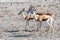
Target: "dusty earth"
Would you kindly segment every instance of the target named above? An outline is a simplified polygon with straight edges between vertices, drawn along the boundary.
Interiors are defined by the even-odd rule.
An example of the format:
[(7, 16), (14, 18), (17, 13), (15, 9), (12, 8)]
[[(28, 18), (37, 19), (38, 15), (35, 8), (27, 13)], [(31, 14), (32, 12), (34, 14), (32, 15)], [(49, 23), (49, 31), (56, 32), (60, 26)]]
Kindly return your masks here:
[[(0, 40), (60, 40), (60, 4), (59, 0), (52, 1), (44, 0), (46, 1), (32, 2), (0, 2)], [(18, 15), (19, 11), (23, 9), (21, 8), (25, 8), (27, 11), (30, 5), (34, 5), (37, 9), (38, 12), (40, 12), (44, 10), (48, 10), (53, 11), (54, 15), (55, 13), (53, 24), (55, 31), (51, 32), (51, 33), (47, 31), (45, 30), (47, 30), (49, 26), (44, 22), (43, 21), (42, 29), (40, 31), (36, 32), (37, 31), (33, 31), (31, 30), (36, 30), (36, 28), (37, 22), (34, 22), (34, 20), (30, 20), (30, 22), (28, 23), (30, 23), (28, 27), (27, 28), (29, 31), (30, 29), (30, 33), (28, 30), (27, 32), (22, 30), (25, 30), (26, 22), (22, 17), (22, 15)]]

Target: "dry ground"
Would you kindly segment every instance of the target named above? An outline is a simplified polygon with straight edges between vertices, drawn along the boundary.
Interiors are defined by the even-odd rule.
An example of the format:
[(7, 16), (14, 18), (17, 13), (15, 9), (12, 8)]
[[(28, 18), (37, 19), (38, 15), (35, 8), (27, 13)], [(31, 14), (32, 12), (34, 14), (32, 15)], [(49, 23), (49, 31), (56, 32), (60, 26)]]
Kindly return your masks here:
[[(8, 3), (10, 2), (0, 3), (0, 39), (3, 40), (60, 40), (60, 3), (57, 1), (58, 2), (54, 1), (53, 2), (47, 1), (44, 1), (40, 2), (33, 2), (35, 3), (31, 2), (21, 2), (15, 3), (17, 2)], [(30, 32), (26, 31), (28, 32), (22, 31), (25, 29), (26, 23), (24, 19), (23, 19), (21, 15), (18, 15), (19, 11), (23, 9), (21, 8), (25, 8), (27, 11), (28, 9), (31, 4), (35, 6), (36, 7), (38, 12), (40, 12), (44, 10), (42, 9), (47, 10), (47, 9), (52, 11), (57, 14), (55, 15), (54, 19), (53, 23), (54, 22), (53, 24), (54, 28), (56, 31), (51, 32), (53, 33), (48, 33), (46, 32), (47, 28), (48, 27), (49, 27), (47, 24), (46, 25), (44, 21), (43, 24), (42, 29), (42, 33), (41, 30), (37, 32), (33, 31), (34, 32)], [(36, 30), (36, 23), (38, 23), (33, 21), (33, 20), (30, 20), (30, 23), (27, 29), (31, 30), (35, 29), (33, 30)], [(44, 6), (45, 4), (45, 8)]]

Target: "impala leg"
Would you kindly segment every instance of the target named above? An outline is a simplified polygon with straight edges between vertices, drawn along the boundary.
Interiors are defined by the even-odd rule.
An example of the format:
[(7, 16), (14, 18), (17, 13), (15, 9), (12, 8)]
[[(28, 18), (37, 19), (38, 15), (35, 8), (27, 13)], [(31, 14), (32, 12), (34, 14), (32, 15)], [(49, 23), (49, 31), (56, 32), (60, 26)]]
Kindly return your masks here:
[(29, 20), (26, 20), (26, 25), (25, 30), (26, 32), (28, 25), (29, 27)]
[(51, 21), (51, 27), (53, 28), (52, 22), (52, 18)]
[(47, 24), (50, 26), (49, 30), (51, 33), (54, 29), (53, 28), (53, 24), (52, 26), (53, 18), (52, 20), (51, 18), (50, 23), (49, 25), (49, 20), (47, 20)]
[(53, 17), (51, 20), (51, 26), (53, 31), (55, 31), (55, 29), (53, 27)]
[(39, 31), (42, 25), (42, 24), (41, 20), (40, 23), (38, 20), (37, 27), (37, 31)]
[(55, 29), (53, 27), (53, 22), (52, 24), (53, 20), (52, 18), (50, 21), (50, 24), (48, 23), (50, 26), (51, 27), (47, 30), (50, 30), (46, 33), (54, 33), (50, 35), (54, 35)]
[(29, 20), (26, 20), (26, 26), (29, 26)]
[(52, 27), (49, 27), (53, 29), (51, 30), (54, 30), (53, 25), (53, 18), (51, 18), (50, 25)]
[[(49, 24), (49, 19), (46, 21), (49, 26), (48, 31), (51, 32), (51, 24)], [(50, 20), (50, 22), (51, 22), (51, 21)]]

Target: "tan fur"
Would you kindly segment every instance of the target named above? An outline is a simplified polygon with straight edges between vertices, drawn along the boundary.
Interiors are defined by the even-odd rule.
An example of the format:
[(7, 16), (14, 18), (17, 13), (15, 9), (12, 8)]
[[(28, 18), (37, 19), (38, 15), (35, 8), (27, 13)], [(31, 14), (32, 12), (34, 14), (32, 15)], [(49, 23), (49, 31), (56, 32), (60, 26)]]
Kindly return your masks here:
[(23, 18), (27, 20), (30, 20), (28, 19), (33, 18), (33, 16), (28, 14), (23, 14)]
[(39, 15), (34, 15), (34, 19), (37, 20), (39, 19)]
[(23, 14), (23, 18), (26, 19), (28, 14)]
[(42, 12), (44, 13), (38, 13), (37, 15), (37, 12), (34, 16), (34, 19), (37, 20), (42, 21), (42, 19), (50, 19), (52, 17), (49, 15), (47, 15), (47, 13)]

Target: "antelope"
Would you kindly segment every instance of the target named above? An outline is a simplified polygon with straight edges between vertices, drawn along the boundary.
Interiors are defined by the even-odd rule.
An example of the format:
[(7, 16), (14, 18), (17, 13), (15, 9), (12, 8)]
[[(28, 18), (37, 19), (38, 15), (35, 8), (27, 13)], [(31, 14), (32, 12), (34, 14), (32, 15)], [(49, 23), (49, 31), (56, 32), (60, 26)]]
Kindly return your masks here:
[[(35, 21), (39, 21), (41, 25), (39, 27), (36, 28), (38, 29), (35, 31), (39, 31), (39, 28), (40, 27), (41, 28), (43, 20), (44, 21), (46, 21), (49, 26), (52, 27), (53, 27), (52, 23), (53, 19), (53, 15), (52, 12), (44, 12), (40, 13), (36, 12), (38, 13), (32, 13), (34, 14), (30, 15), (26, 13), (23, 14), (23, 17), (26, 21), (26, 25), (29, 25), (29, 20), (33, 20), (34, 18)], [(52, 24), (49, 24), (49, 20), (51, 23)], [(26, 26), (25, 29), (26, 31)]]
[[(49, 28), (53, 28), (53, 25), (52, 25), (54, 14), (51, 12), (44, 12), (40, 13), (36, 12), (35, 14), (34, 12), (34, 18), (35, 20), (40, 22), (41, 24), (38, 28), (37, 26), (37, 31), (39, 31), (39, 27), (43, 26), (42, 25), (43, 20), (44, 21), (48, 22), (46, 23), (51, 27)], [(50, 25), (49, 23), (50, 20)]]

